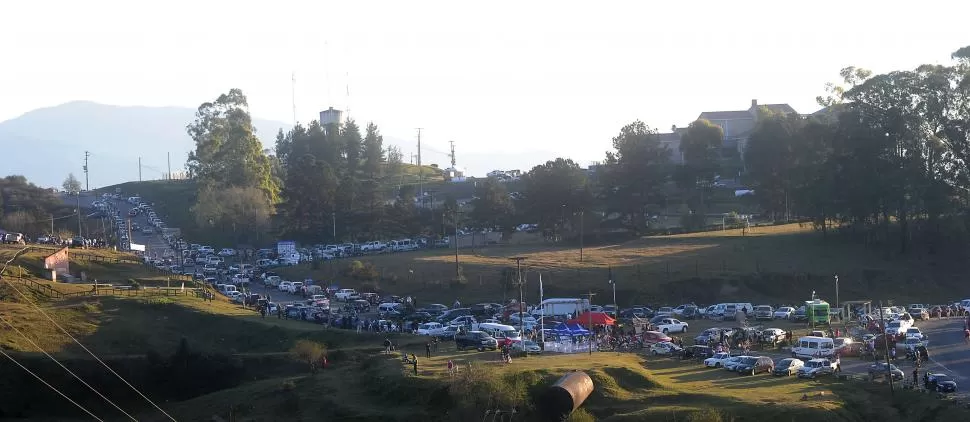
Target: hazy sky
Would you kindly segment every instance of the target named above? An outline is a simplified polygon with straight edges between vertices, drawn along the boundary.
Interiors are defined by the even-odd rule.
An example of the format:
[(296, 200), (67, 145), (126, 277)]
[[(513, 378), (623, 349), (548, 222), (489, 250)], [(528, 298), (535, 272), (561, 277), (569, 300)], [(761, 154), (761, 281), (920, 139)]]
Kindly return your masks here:
[[(753, 98), (763, 103), (788, 103), (804, 114), (818, 109), (813, 100), (844, 66), (857, 65), (879, 72), (912, 68), (921, 63), (949, 63), (950, 52), (970, 43), (970, 1), (829, 1), (803, 2), (753, 1), (554, 1), (433, 2), (429, 1), (258, 1), (173, 0), (165, 1), (5, 1), (0, 20), (0, 122), (33, 109), (80, 99), (119, 105), (173, 105), (194, 107), (234, 87), (244, 89), (254, 116), (292, 122), (291, 72), (295, 72), (297, 119), (307, 122), (329, 105), (346, 109), (348, 80), (351, 115), (359, 121), (375, 121), (388, 136), (411, 138), (417, 127), (424, 127), (424, 142), (436, 151), (445, 151), (451, 139), (461, 151), (552, 151), (584, 162), (601, 158), (621, 126), (637, 118), (663, 130), (687, 124), (702, 111), (745, 109)], [(442, 155), (427, 150), (428, 160), (444, 162)]]

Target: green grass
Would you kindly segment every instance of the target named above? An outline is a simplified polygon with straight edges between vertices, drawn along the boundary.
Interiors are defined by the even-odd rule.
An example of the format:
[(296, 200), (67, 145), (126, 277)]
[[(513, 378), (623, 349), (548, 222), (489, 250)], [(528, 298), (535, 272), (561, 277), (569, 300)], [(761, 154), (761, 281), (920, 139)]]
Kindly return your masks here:
[[(587, 373), (594, 382), (594, 391), (583, 405), (581, 414), (607, 421), (817, 420), (821, 421), (858, 420), (914, 421), (919, 420), (962, 420), (970, 416), (966, 409), (928, 395), (901, 391), (892, 399), (886, 385), (833, 380), (810, 381), (766, 376), (742, 377), (723, 371), (667, 359), (646, 360), (633, 354), (598, 353), (591, 357), (586, 355), (555, 355), (517, 359), (510, 365), (498, 363), (494, 353), (445, 354), (429, 359), (419, 358), (419, 375), (414, 376), (395, 359), (376, 357), (332, 361), (330, 368), (316, 375), (282, 377), (252, 383), (171, 405), (170, 410), (179, 419), (200, 420), (218, 416), (227, 419), (231, 408), (236, 421), (256, 421), (283, 418), (287, 420), (471, 420), (479, 418), (489, 408), (518, 406), (524, 418), (535, 417), (533, 399), (563, 374), (578, 369)], [(459, 374), (455, 379), (447, 375), (445, 364), (449, 358), (459, 362)], [(469, 371), (464, 360), (474, 360)]]
[(839, 275), (840, 300), (879, 299), (938, 301), (950, 300), (962, 277), (964, 265), (942, 256), (887, 256), (833, 234), (826, 239), (806, 225), (788, 225), (753, 227), (744, 232), (733, 230), (641, 238), (617, 244), (596, 244), (596, 239), (588, 237), (581, 262), (578, 246), (537, 245), (505, 246), (461, 250), (459, 260), (466, 283), (455, 284), (455, 250), (444, 249), (361, 257), (360, 261), (372, 264), (383, 277), (380, 281), (357, 281), (341, 275), (349, 260), (325, 262), (316, 270), (304, 266), (279, 270), (286, 276), (297, 280), (309, 275), (318, 280), (336, 280), (341, 286), (368, 289), (378, 288), (391, 293), (415, 295), (420, 301), (450, 303), (457, 298), (469, 302), (518, 297), (518, 291), (508, 278), (514, 276), (514, 263), (509, 258), (522, 255), (523, 276), (526, 280), (525, 297), (530, 304), (538, 299), (538, 277), (541, 272), (546, 297), (572, 297), (592, 291), (602, 304), (611, 301), (610, 272), (616, 281), (618, 302), (622, 305), (692, 300), (704, 304), (736, 298), (756, 302), (793, 302), (807, 300), (813, 290), (826, 299), (835, 300), (834, 273)]

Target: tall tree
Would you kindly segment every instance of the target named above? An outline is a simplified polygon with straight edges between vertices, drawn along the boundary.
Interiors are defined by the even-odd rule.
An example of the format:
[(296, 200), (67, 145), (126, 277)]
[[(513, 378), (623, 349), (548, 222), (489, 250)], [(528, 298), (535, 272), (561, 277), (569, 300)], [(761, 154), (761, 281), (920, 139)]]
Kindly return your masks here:
[(636, 121), (621, 128), (620, 133), (612, 140), (614, 151), (607, 152), (601, 183), (603, 187), (602, 193), (607, 205), (607, 211), (618, 213), (623, 216), (623, 225), (638, 234), (648, 227), (650, 206), (663, 202), (663, 186), (668, 181), (671, 169), (669, 148), (661, 144), (658, 132), (640, 121)]
[(361, 166), (361, 157), (363, 150), (363, 144), (359, 127), (354, 120), (348, 120), (343, 126), (341, 134), (342, 139), (341, 146), (343, 149), (342, 154), (346, 162), (346, 173), (355, 179)]
[(481, 228), (488, 228), (493, 229), (498, 228), (504, 231), (511, 223), (509, 220), (512, 210), (509, 195), (505, 185), (494, 178), (488, 178), (477, 184), (474, 197), (471, 204), (473, 209), (470, 214), (470, 218)]
[(523, 188), (521, 200), (524, 206), (523, 215), (532, 222), (539, 224), (541, 229), (550, 233), (562, 220), (564, 213), (573, 213), (590, 208), (591, 200), (589, 193), (586, 172), (570, 159), (558, 158), (535, 167), (522, 177)]
[(699, 119), (689, 124), (681, 139), (680, 149), (683, 154), (688, 186), (694, 187), (699, 182), (710, 182), (718, 172), (718, 152), (721, 147), (723, 138), (723, 132), (722, 128), (705, 119)]
[(363, 143), (363, 151), (362, 155), (363, 165), (363, 171), (366, 176), (371, 179), (376, 179), (380, 177), (383, 166), (385, 162), (385, 154), (383, 144), (383, 139), (376, 125), (372, 123), (368, 123), (366, 130), (366, 134)]
[(190, 153), (187, 165), (203, 189), (223, 189), (233, 187), (254, 187), (263, 191), (270, 202), (276, 202), (279, 189), (272, 178), (270, 164), (254, 131), (246, 97), (240, 89), (231, 89), (229, 93), (220, 95), (214, 102), (203, 103), (197, 110), (195, 122), (187, 126), (187, 131), (196, 144), (196, 150)]
[(794, 160), (793, 147), (796, 135), (802, 126), (802, 119), (797, 115), (775, 114), (762, 108), (756, 127), (750, 135), (745, 153), (745, 161), (758, 198), (764, 210), (772, 214), (785, 216), (789, 215)]
[(72, 194), (80, 192), (82, 188), (81, 182), (72, 174), (74, 173), (69, 173), (69, 174), (62, 184), (63, 189), (67, 192)]

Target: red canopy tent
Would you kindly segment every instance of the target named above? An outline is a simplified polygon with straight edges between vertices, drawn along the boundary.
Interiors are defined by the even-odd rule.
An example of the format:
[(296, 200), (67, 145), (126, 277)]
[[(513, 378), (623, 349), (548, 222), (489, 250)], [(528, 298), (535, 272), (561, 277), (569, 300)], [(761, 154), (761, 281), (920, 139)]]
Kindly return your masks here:
[(587, 328), (589, 328), (590, 321), (594, 325), (615, 325), (616, 320), (603, 312), (585, 312), (566, 322), (569, 324), (579, 324)]

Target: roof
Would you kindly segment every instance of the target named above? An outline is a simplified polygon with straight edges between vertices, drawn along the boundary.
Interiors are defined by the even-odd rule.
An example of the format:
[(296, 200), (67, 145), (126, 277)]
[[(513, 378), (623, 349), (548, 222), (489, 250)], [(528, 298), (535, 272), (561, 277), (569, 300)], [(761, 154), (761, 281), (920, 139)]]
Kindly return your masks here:
[(737, 111), (724, 111), (702, 112), (698, 118), (698, 119), (717, 120), (733, 120), (754, 119), (754, 114), (753, 116), (749, 110), (739, 110)]
[(794, 114), (798, 114), (790, 105), (786, 104), (765, 104), (763, 105), (758, 105), (758, 107), (763, 107), (775, 113)]

